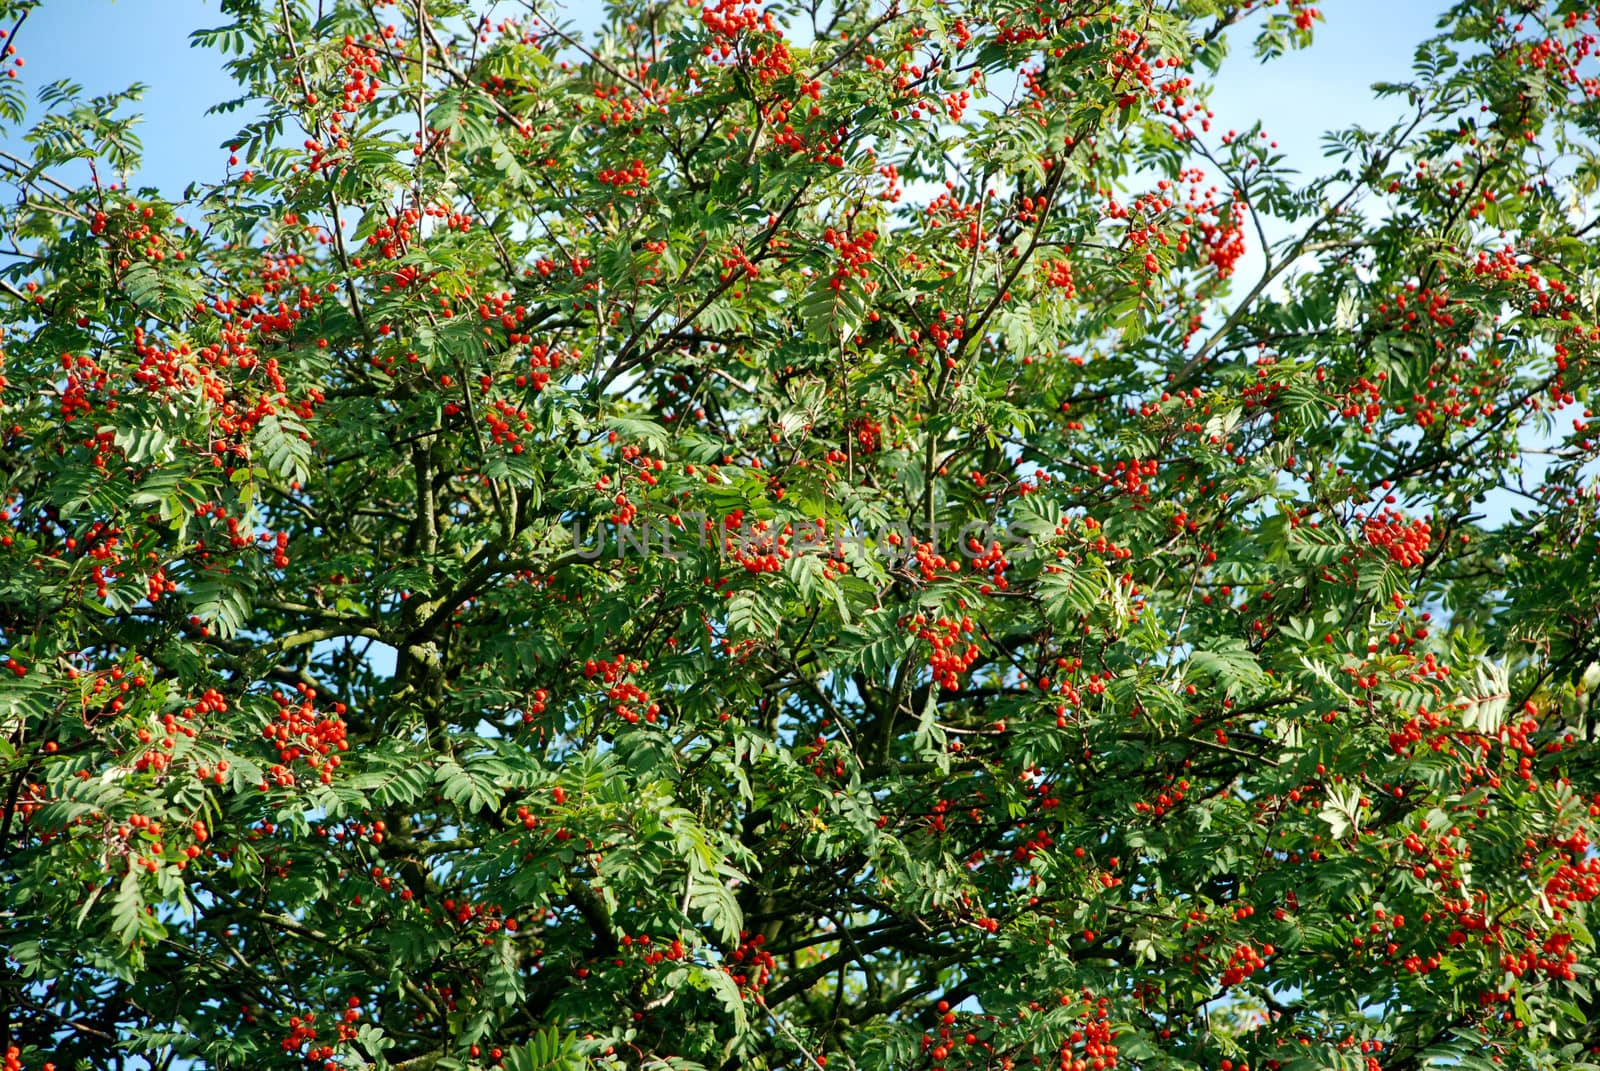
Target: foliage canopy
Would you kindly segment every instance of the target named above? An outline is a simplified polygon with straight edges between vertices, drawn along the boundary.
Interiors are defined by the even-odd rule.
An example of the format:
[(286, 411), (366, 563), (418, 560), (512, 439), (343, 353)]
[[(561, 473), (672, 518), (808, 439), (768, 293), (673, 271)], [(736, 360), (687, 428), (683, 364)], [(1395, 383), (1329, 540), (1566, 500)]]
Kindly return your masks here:
[[(0, 81), (0, 114), (31, 156), (4, 155), (0, 759), (0, 1043), (10, 1067), (302, 1068), (994, 1068), (1416, 1071), (1600, 1066), (1600, 997), (1594, 992), (1600, 599), (1591, 391), (1599, 374), (1596, 13), (1568, 0), (1466, 0), (1389, 86), (1398, 125), (1330, 133), (1325, 176), (1290, 174), (1267, 133), (1210, 116), (1206, 82), (1226, 61), (1292, 64), (1322, 16), (1304, 4), (1199, 0), (623, 0), (584, 15), (454, 0), (221, 0), (223, 25), (194, 34), (243, 87), (225, 175), (173, 203), (137, 186), (136, 97), (46, 86), (30, 120), (20, 77)], [(29, 1), (0, 6), (25, 51)]]

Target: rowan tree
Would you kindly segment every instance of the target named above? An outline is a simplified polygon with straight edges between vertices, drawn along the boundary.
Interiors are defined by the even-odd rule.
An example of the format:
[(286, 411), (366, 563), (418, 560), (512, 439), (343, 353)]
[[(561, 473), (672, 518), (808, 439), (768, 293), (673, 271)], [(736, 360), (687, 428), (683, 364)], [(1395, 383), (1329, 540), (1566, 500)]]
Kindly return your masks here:
[(179, 202), (140, 187), (134, 92), (100, 97), (26, 80), (29, 0), (7, 0), (2, 156), (0, 682), (0, 1049), (11, 1068), (672, 1068), (1466, 1070), (1600, 1067), (1590, 902), (1600, 893), (1600, 764), (1591, 694), (1600, 681), (1596, 385), (1600, 75), (1595, 11), (1573, 0), (1464, 0), (1381, 93), (1398, 124), (1330, 132), (1323, 175), (1294, 174), (1260, 126), (1208, 110), (1208, 83), (1226, 63), (1294, 65), (1323, 15), (1302, 0), (617, 0), (600, 11), (440, 0), (230, 0), (194, 42), (238, 80), (241, 130)]

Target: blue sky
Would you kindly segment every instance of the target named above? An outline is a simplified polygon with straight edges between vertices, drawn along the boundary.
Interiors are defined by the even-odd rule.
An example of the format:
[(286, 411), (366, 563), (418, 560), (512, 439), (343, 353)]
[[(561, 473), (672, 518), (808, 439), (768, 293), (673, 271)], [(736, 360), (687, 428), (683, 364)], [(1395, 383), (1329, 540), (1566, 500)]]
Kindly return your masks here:
[[(17, 42), (30, 92), (58, 78), (73, 78), (91, 94), (119, 90), (136, 81), (148, 86), (142, 109), (146, 120), (140, 131), (147, 153), (142, 181), (176, 197), (191, 180), (220, 180), (227, 155), (217, 147), (238, 128), (239, 115), (205, 115), (208, 106), (238, 94), (215, 54), (190, 48), (188, 33), (227, 21), (214, 3), (203, 0), (48, 0), (28, 21)], [(1398, 116), (1399, 101), (1376, 101), (1368, 88), (1374, 81), (1406, 79), (1414, 45), (1429, 35), (1444, 0), (1326, 0), (1318, 6), (1326, 18), (1314, 48), (1262, 66), (1250, 61), (1247, 33), (1235, 33), (1234, 53), (1218, 84), (1213, 106), (1222, 127), (1246, 128), (1259, 118), (1301, 172), (1312, 173), (1321, 167), (1320, 139), (1324, 130), (1355, 122), (1374, 127)], [(566, 3), (563, 8), (580, 23), (594, 3)]]

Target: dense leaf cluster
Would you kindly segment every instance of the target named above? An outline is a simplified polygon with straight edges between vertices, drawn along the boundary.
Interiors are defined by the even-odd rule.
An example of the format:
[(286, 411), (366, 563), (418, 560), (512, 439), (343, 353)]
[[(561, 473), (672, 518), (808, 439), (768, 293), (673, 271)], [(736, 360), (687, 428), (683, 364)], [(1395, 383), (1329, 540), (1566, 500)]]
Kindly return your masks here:
[[(1599, 374), (1596, 13), (1568, 0), (1467, 0), (1389, 86), (1398, 125), (1331, 133), (1324, 177), (1290, 175), (1267, 132), (1208, 112), (1206, 82), (1224, 62), (1293, 62), (1321, 15), (1302, 2), (1211, 0), (620, 0), (576, 20), (535, 3), (222, 0), (226, 24), (195, 35), (239, 80), (240, 135), (180, 204), (138, 189), (132, 99), (46, 86), (29, 120), (18, 80), (0, 80), (0, 116), (32, 156), (0, 155), (7, 195), (0, 209), (0, 508), (0, 1042), (9, 1068), (993, 1068), (1403, 1071), (1596, 1067), (1600, 998), (1594, 991), (1600, 617), (1595, 437), (1588, 399)], [(0, 21), (25, 53), (29, 2), (3, 1)]]

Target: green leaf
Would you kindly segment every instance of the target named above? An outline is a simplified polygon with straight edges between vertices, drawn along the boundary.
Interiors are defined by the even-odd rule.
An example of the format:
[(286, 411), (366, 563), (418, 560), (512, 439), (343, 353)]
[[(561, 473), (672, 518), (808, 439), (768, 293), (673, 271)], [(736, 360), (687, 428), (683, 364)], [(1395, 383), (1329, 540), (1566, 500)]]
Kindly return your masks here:
[(112, 901), (112, 917), (113, 931), (124, 948), (131, 947), (140, 937), (146, 926), (145, 902), (137, 871), (130, 867), (121, 880)]
[(502, 794), (495, 784), (493, 778), (483, 773), (462, 766), (453, 759), (445, 758), (438, 763), (433, 779), (441, 788), (445, 798), (460, 805), (469, 812), (476, 812), (488, 809), (498, 809)]
[(828, 342), (847, 343), (859, 328), (866, 314), (866, 298), (858, 280), (853, 276), (829, 276), (820, 278), (800, 300), (799, 312), (809, 334), (814, 338)]

